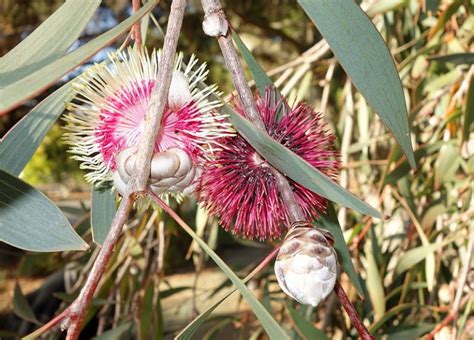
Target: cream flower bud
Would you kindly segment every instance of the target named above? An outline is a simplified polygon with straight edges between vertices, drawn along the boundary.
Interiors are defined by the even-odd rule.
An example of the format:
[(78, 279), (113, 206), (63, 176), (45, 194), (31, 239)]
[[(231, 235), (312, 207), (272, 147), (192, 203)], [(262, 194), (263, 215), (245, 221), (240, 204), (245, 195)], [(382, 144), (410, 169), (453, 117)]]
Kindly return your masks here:
[(168, 105), (172, 110), (176, 111), (192, 100), (192, 96), (189, 83), (187, 79), (183, 73), (177, 70), (173, 71), (170, 87), (168, 95)]
[(314, 228), (308, 223), (297, 222), (293, 225), (285, 239), (277, 257), (275, 264), (275, 273), (279, 284), (281, 288), (286, 294), (302, 304), (311, 305), (315, 307), (331, 293), (335, 285), (337, 274), (337, 259), (335, 251), (326, 238), (327, 232)]
[(124, 181), (118, 171), (114, 171), (112, 175), (112, 179), (114, 187), (117, 191), (117, 192), (123, 196), (125, 194), (127, 185), (127, 182)]
[(202, 26), (204, 33), (209, 36), (213, 37), (226, 36), (228, 31), (229, 26), (227, 20), (223, 16), (218, 13), (212, 13), (205, 16)]
[(126, 183), (130, 180), (131, 175), (135, 169), (134, 169), (136, 158), (136, 154), (138, 150), (138, 147), (130, 147), (123, 150), (117, 154), (116, 159), (116, 163), (118, 175), (120, 175), (121, 179)]

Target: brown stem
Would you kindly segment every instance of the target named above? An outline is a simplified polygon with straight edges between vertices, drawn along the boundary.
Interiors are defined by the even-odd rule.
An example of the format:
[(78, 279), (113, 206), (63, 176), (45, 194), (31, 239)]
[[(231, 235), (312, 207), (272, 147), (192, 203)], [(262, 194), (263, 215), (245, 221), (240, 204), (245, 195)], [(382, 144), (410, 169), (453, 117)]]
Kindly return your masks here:
[[(167, 204), (157, 195), (153, 191), (149, 190), (148, 193), (153, 200), (167, 213), (186, 231), (191, 231), (192, 233), (192, 228)], [(244, 283), (245, 283), (264, 268), (276, 255), (281, 247), (277, 245), (277, 247), (273, 249), (271, 253), (268, 254), (256, 268), (243, 279)]]
[(35, 339), (39, 337), (46, 332), (53, 329), (54, 328), (59, 324), (66, 318), (69, 316), (70, 309), (68, 307), (59, 314), (47, 323), (32, 333), (22, 338), (25, 340), (30, 340)]
[(132, 187), (133, 192), (138, 192), (145, 191), (150, 173), (151, 158), (154, 150), (155, 143), (153, 142), (158, 134), (162, 116), (167, 100), (175, 59), (177, 45), (183, 19), (186, 0), (174, 0), (171, 5), (170, 13), (168, 21), (168, 25), (163, 47), (158, 68), (158, 78), (156, 83), (160, 85), (153, 90), (148, 109), (145, 118), (145, 127), (141, 144), (137, 155), (135, 172), (138, 173), (136, 177), (131, 179)]
[(133, 204), (132, 196), (128, 195), (123, 197), (113, 221), (112, 225), (87, 279), (85, 284), (78, 297), (70, 307), (70, 311), (67, 323), (69, 323), (66, 339), (77, 339), (78, 337), (89, 306), (96, 288), (102, 276), (108, 261), (112, 254), (113, 249), (120, 235), (123, 226), (127, 220), (128, 216)]
[(67, 321), (69, 325), (66, 339), (78, 339), (78, 337), (89, 306), (96, 288), (105, 269), (107, 263), (111, 256), (114, 247), (120, 235), (123, 226), (126, 222), (136, 196), (141, 194), (144, 190), (150, 174), (150, 164), (156, 137), (160, 127), (162, 114), (167, 100), (175, 57), (178, 38), (184, 14), (186, 0), (173, 0), (169, 17), (169, 23), (157, 75), (157, 83), (161, 85), (155, 88), (152, 94), (145, 118), (145, 129), (137, 156), (137, 168), (127, 187), (126, 192), (115, 216), (110, 230), (79, 296), (70, 307), (70, 315)]
[[(254, 97), (246, 80), (240, 59), (230, 36), (228, 33), (221, 35), (217, 37), (226, 65), (232, 77), (233, 82), (238, 94), (242, 107), (245, 107), (248, 118), (261, 130), (266, 133), (266, 130), (255, 102)], [(305, 220), (303, 212), (301, 208), (297, 203), (294, 193), (290, 186), (288, 181), (285, 176), (276, 169), (272, 167), (272, 172), (275, 177), (277, 186), (283, 201), (288, 209), (291, 223)], [(354, 325), (360, 336), (364, 339), (374, 339), (363, 325), (354, 307), (347, 297), (339, 283), (336, 283), (335, 291), (341, 302), (348, 313)], [(201, 0), (205, 16), (218, 15), (223, 22), (228, 22), (219, 0)]]
[(367, 329), (362, 322), (357, 312), (339, 282), (337, 280), (334, 289), (334, 291), (338, 298), (341, 304), (347, 313), (354, 327), (357, 331), (362, 340), (371, 340), (376, 338), (371, 335)]
[[(141, 29), (141, 22), (139, 19), (134, 25), (132, 28), (133, 36), (134, 42), (135, 40), (135, 45), (137, 48), (141, 48), (142, 44)], [(138, 11), (140, 7), (140, 0), (132, 0), (132, 5), (133, 11), (134, 13)]]
[[(230, 73), (242, 107), (246, 108), (247, 117), (262, 131), (266, 133), (266, 130), (260, 114), (257, 108), (252, 91), (248, 85), (240, 59), (230, 36), (227, 31), (227, 34), (218, 36), (217, 39), (227, 67)], [(304, 220), (304, 215), (301, 209), (297, 203), (293, 192), (286, 178), (277, 170), (273, 168), (272, 172), (276, 179), (276, 184), (283, 200), (289, 212), (290, 223)], [(205, 16), (218, 15), (224, 22), (228, 22), (219, 0), (201, 0)]]

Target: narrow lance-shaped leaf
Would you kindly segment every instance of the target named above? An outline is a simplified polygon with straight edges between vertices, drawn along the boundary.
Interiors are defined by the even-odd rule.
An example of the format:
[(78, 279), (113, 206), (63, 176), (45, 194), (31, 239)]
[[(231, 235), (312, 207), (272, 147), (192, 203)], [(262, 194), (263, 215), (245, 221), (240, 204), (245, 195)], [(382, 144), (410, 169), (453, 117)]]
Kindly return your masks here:
[(471, 130), (471, 127), (474, 122), (474, 75), (471, 75), (470, 83), (469, 86), (467, 94), (465, 112), (464, 118), (463, 133), (463, 141), (467, 141)]
[(0, 115), (5, 113), (21, 104), (24, 101), (34, 96), (42, 91), (71, 70), (78, 66), (106, 46), (110, 44), (124, 32), (128, 30), (133, 24), (150, 11), (156, 5), (157, 1), (150, 1), (144, 5), (141, 9), (118, 25), (74, 51), (31, 74), (0, 90)]
[(349, 277), (351, 282), (357, 290), (360, 295), (364, 297), (364, 293), (360, 282), (359, 277), (354, 267), (352, 262), (352, 258), (347, 247), (342, 230), (337, 219), (336, 212), (333, 205), (329, 202), (327, 209), (326, 214), (322, 215), (319, 220), (321, 226), (331, 232), (335, 239), (334, 247), (337, 251), (339, 263), (340, 263), (344, 271)]
[(416, 168), (410, 137), (406, 105), (402, 85), (392, 57), (380, 34), (367, 16), (353, 0), (297, 0), (311, 19), (327, 42), (342, 66), (351, 77), (353, 82), (375, 111), (381, 118), (397, 139), (412, 168)]
[(51, 63), (63, 55), (77, 39), (101, 2), (100, 0), (84, 0), (80, 1), (67, 1), (37, 28), (8, 53), (0, 59), (0, 88), (7, 86)]
[(261, 96), (265, 96), (265, 87), (273, 85), (272, 81), (258, 63), (253, 56), (236, 32), (232, 31), (232, 37), (240, 52), (245, 61), (248, 66), (256, 85), (259, 92)]
[(46, 98), (36, 106), (15, 125), (4, 137), (0, 143), (0, 169), (4, 170), (15, 176), (19, 176), (21, 172), (29, 161), (43, 140), (50, 129), (64, 110), (65, 104), (72, 97), (71, 87), (70, 83), (67, 83)]
[(230, 117), (233, 124), (236, 129), (255, 149), (260, 154), (271, 164), (281, 172), (295, 181), (316, 193), (326, 198), (339, 204), (377, 218), (382, 218), (382, 216), (378, 211), (349, 192), (333, 181), (293, 152), (271, 138), (271, 137), (255, 128), (247, 119), (242, 117), (226, 105), (221, 109)]
[(92, 190), (92, 198), (91, 219), (92, 233), (94, 242), (101, 244), (104, 242), (112, 223), (116, 211), (115, 198), (115, 193), (109, 187), (103, 188), (99, 187), (99, 188), (94, 187)]
[(84, 250), (88, 249), (88, 245), (82, 240), (59, 209), (44, 195), (33, 187), (4, 171), (0, 170), (0, 240), (16, 247), (27, 250), (41, 252), (75, 250)]
[[(172, 216), (180, 225), (199, 245), (219, 267), (229, 279), (233, 283), (250, 306), (262, 325), (268, 335), (272, 339), (288, 339), (289, 337), (276, 321), (273, 318), (265, 308), (253, 295), (249, 288), (245, 284), (232, 270), (191, 228), (177, 216)], [(158, 204), (162, 205), (164, 203), (153, 192), (149, 192), (151, 196)], [(189, 335), (188, 337), (180, 337), (180, 339), (189, 339)]]
[(299, 313), (292, 307), (289, 304), (287, 307), (289, 313), (292, 320), (299, 332), (303, 335), (305, 339), (322, 340), (327, 340), (329, 339), (324, 332), (316, 328), (312, 323), (307, 320)]

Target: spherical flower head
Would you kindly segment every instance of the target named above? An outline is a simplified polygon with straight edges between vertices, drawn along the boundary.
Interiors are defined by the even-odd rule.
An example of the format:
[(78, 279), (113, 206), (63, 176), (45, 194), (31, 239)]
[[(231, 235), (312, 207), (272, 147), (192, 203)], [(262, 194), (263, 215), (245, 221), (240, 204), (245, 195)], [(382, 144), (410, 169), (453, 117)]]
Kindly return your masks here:
[[(69, 106), (70, 113), (65, 117), (67, 130), (66, 139), (74, 158), (81, 162), (81, 168), (88, 170), (86, 181), (97, 184), (111, 181), (117, 170), (117, 156), (124, 150), (138, 146), (143, 136), (145, 117), (153, 90), (160, 85), (157, 81), (158, 66), (161, 58), (161, 51), (153, 51), (150, 55), (146, 50), (129, 49), (125, 52), (110, 53), (108, 63), (96, 64), (79, 77), (74, 84), (75, 97)], [(217, 146), (217, 139), (232, 133), (232, 129), (224, 116), (215, 109), (221, 105), (220, 100), (208, 99), (212, 95), (217, 94), (215, 85), (203, 88), (197, 86), (206, 79), (208, 72), (205, 64), (198, 65), (197, 59), (192, 56), (186, 67), (183, 62), (183, 56), (179, 53), (172, 77), (168, 98), (162, 117), (160, 129), (155, 141), (155, 152), (160, 152), (175, 148), (183, 150), (188, 153), (195, 165), (199, 166)]]
[[(223, 227), (246, 238), (271, 239), (279, 238), (290, 223), (288, 211), (279, 193), (274, 176), (269, 165), (242, 136), (238, 135), (219, 138), (221, 149), (215, 153), (213, 158), (205, 168), (202, 177), (199, 198), (211, 213), (218, 216)], [(300, 156), (313, 166), (336, 181), (340, 166), (339, 155), (333, 145), (335, 138), (328, 130), (320, 115), (304, 104), (300, 104), (293, 108), (289, 107), (284, 98), (279, 98), (274, 91), (269, 89), (263, 98), (257, 98), (257, 107), (263, 119), (267, 132), (274, 139)], [(292, 180), (288, 179), (297, 201), (307, 219), (315, 218), (324, 211), (327, 204), (325, 199)], [(245, 116), (244, 109), (236, 102), (234, 107), (238, 113)], [(282, 115), (281, 121), (277, 118)]]

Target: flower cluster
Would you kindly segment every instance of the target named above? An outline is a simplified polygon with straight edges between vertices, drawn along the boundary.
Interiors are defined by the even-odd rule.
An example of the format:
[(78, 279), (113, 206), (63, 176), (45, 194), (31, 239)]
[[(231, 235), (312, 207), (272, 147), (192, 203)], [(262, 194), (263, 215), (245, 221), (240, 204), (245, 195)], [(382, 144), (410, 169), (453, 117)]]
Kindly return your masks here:
[[(156, 138), (149, 183), (151, 189), (157, 193), (189, 194), (198, 187), (198, 198), (211, 214), (218, 216), (223, 227), (246, 238), (271, 239), (280, 238), (290, 221), (288, 211), (280, 195), (270, 166), (243, 137), (234, 133), (226, 119), (217, 109), (222, 103), (209, 97), (216, 98), (216, 86), (201, 87), (207, 75), (204, 63), (197, 67), (197, 61), (193, 56), (186, 67), (180, 54), (177, 60), (160, 128)], [(81, 167), (90, 171), (85, 175), (88, 181), (95, 184), (113, 182), (116, 189), (121, 193), (125, 192), (126, 185), (136, 167), (135, 158), (143, 134), (145, 117), (153, 90), (157, 85), (157, 72), (160, 61), (160, 51), (149, 54), (144, 50), (130, 49), (109, 55), (109, 64), (97, 64), (85, 72), (74, 84), (75, 97), (69, 107), (70, 112), (66, 117), (66, 139), (75, 158), (81, 161)], [(335, 137), (329, 132), (320, 115), (304, 104), (292, 108), (270, 88), (264, 96), (257, 98), (257, 106), (268, 134), (274, 139), (297, 154), (326, 175), (336, 180), (340, 163), (333, 145)], [(298, 202), (308, 220), (316, 217), (326, 207), (326, 200), (296, 182), (288, 180)], [(245, 109), (234, 100), (235, 111), (245, 116)]]

